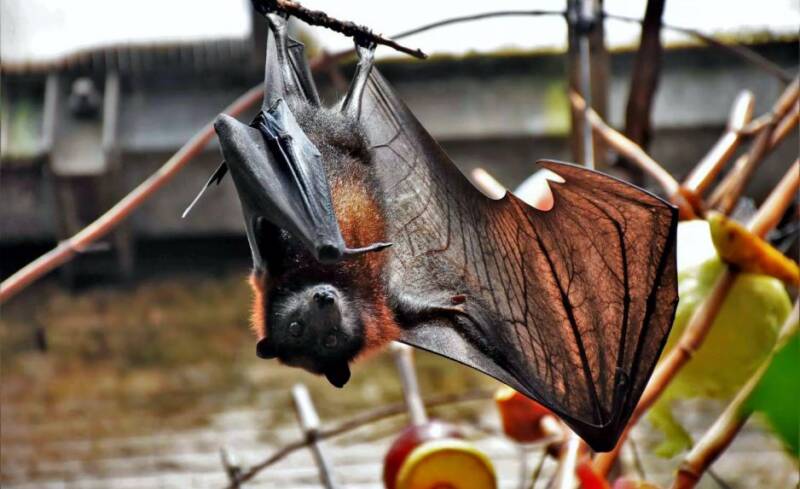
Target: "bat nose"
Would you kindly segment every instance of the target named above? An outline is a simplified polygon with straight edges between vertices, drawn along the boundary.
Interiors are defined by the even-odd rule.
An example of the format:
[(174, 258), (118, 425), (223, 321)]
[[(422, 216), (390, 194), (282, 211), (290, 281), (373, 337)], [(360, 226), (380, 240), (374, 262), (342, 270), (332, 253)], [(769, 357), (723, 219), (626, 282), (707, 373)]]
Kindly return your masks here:
[(313, 296), (314, 301), (321, 307), (327, 306), (333, 304), (335, 300), (335, 298), (332, 292), (327, 290), (319, 290), (314, 293)]

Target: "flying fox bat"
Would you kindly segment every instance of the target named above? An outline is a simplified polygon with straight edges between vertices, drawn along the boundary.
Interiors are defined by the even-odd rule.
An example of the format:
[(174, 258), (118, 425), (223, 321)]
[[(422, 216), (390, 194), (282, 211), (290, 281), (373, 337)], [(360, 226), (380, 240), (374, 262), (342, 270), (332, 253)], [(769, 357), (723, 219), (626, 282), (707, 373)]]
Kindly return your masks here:
[(253, 260), (251, 283), (254, 293), (253, 327), (258, 337), (257, 355), (326, 376), (338, 388), (350, 379), (349, 363), (396, 340), (448, 357), (494, 377), (552, 409), (597, 451), (613, 448), (641, 394), (667, 338), (677, 302), (675, 245), (677, 210), (664, 200), (615, 178), (569, 164), (541, 160), (540, 165), (558, 174), (564, 183), (550, 183), (555, 205), (549, 211), (536, 210), (509, 193), (497, 201), (484, 196), (465, 178), (373, 66), (373, 48), (356, 44), (359, 60), (351, 87), (337, 108), (322, 107), (303, 53), (303, 46), (287, 36), (285, 18), (270, 13), (264, 102), (260, 113), (249, 126), (221, 114), (215, 123), (225, 161), (206, 186), (219, 181), (229, 167), (240, 199)]

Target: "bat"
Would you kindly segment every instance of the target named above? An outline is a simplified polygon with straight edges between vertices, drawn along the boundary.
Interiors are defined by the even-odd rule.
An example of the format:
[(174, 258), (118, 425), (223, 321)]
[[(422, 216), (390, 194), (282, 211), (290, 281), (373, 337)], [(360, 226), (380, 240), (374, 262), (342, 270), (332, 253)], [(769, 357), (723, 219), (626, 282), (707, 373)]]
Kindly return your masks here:
[(373, 47), (355, 43), (359, 59), (351, 85), (342, 101), (332, 108), (322, 106), (300, 44), (287, 36), (285, 18), (269, 13), (264, 101), (260, 113), (249, 126), (223, 114), (214, 122), (225, 161), (204, 188), (219, 182), (229, 169), (240, 199), (254, 265), (250, 280), (254, 295), (252, 324), (257, 337), (256, 355), (325, 376), (337, 388), (350, 379), (350, 364), (397, 340), (442, 355), (496, 378), (550, 408), (598, 452), (613, 448), (642, 392), (666, 341), (677, 303), (675, 243), (678, 211), (661, 198), (610, 176), (566, 163), (540, 160), (539, 165), (560, 175), (562, 183), (549, 182), (555, 203), (549, 211), (534, 209), (509, 193), (497, 201), (484, 196), (458, 170), (373, 65)]

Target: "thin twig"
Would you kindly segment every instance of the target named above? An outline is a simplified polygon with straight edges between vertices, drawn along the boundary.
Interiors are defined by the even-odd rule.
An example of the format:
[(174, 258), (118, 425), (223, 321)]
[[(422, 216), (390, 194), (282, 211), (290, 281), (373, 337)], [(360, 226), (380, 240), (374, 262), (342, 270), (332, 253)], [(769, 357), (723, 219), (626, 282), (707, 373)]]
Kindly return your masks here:
[(375, 33), (368, 27), (349, 21), (344, 21), (331, 17), (325, 12), (309, 9), (294, 1), (288, 0), (252, 0), (254, 8), (262, 14), (278, 11), (291, 15), (311, 25), (324, 27), (335, 31), (352, 38), (360, 44), (376, 43), (381, 44), (419, 59), (424, 59), (428, 56), (419, 49), (412, 49), (402, 45), (391, 39)]
[[(679, 191), (679, 183), (657, 162), (651, 157), (638, 145), (608, 125), (595, 111), (590, 108), (586, 111), (587, 119), (598, 136), (603, 139), (606, 143), (639, 167), (657, 181), (666, 195), (679, 208), (682, 219), (691, 219), (696, 217), (693, 208)], [(578, 110), (584, 110), (586, 102), (576, 93), (572, 91), (569, 95), (572, 105)]]
[(489, 18), (519, 16), (565, 16), (564, 10), (503, 10), (501, 11), (494, 11), (455, 17), (434, 22), (401, 32), (392, 37), (398, 39), (406, 37), (437, 28), (454, 24), (475, 21)]
[[(688, 28), (666, 24), (662, 24), (662, 28), (671, 30), (689, 35), (707, 44), (728, 52), (737, 56), (757, 66), (763, 70), (771, 74), (783, 82), (788, 83), (793, 79), (793, 75), (774, 63), (753, 50), (744, 46), (736, 44), (727, 44), (720, 41), (695, 29)], [(642, 23), (640, 19), (632, 17), (605, 13), (603, 17), (624, 22), (637, 23)]]
[[(322, 440), (335, 437), (384, 419), (403, 414), (407, 412), (406, 403), (395, 403), (358, 414), (327, 429), (319, 429), (315, 440)], [(303, 448), (310, 443), (306, 438), (293, 441), (283, 446), (266, 459), (243, 472), (236, 482), (240, 484), (251, 479), (263, 470), (276, 463), (295, 451)], [(425, 401), (425, 407), (430, 408), (457, 403), (489, 399), (493, 397), (493, 392), (482, 390), (476, 390), (463, 393), (432, 396)], [(233, 489), (234, 485), (228, 484), (227, 489)]]
[(641, 458), (639, 452), (637, 444), (633, 436), (628, 439), (635, 469), (639, 478), (642, 480), (647, 480), (648, 478)]
[(548, 451), (546, 446), (542, 450), (541, 455), (538, 462), (534, 469), (533, 473), (531, 474), (529, 483), (526, 487), (526, 489), (534, 489), (537, 482), (540, 476), (545, 462), (548, 456)]
[[(701, 346), (739, 272), (726, 267), (703, 302), (697, 308), (689, 320), (678, 342), (663, 358), (658, 364), (639, 401), (631, 416), (626, 428), (613, 451), (600, 454), (595, 458), (594, 465), (598, 472), (607, 475), (617, 457), (630, 430), (647, 410), (658, 400), (671, 382)], [(795, 162), (748, 224), (748, 230), (762, 237), (775, 226), (792, 201), (800, 185), (800, 163)]]
[(681, 464), (672, 486), (673, 489), (692, 489), (711, 465), (725, 450), (735, 438), (752, 413), (752, 409), (748, 407), (747, 402), (766, 371), (775, 355), (798, 329), (797, 317), (800, 312), (799, 303), (795, 302), (793, 310), (787, 317), (780, 331), (775, 345), (767, 357), (739, 391), (724, 411), (687, 455)]
[[(54, 248), (16, 272), (0, 284), (0, 303), (5, 302), (27, 286), (49, 272), (68, 261), (78, 254), (84, 252), (90, 244), (108, 233), (125, 219), (137, 208), (172, 178), (195, 156), (199, 154), (214, 134), (213, 125), (209, 122), (174, 154), (161, 168), (149, 177), (104, 214), (70, 238), (61, 242)], [(233, 116), (241, 113), (262, 99), (263, 86), (257, 85), (242, 95), (222, 111)]]

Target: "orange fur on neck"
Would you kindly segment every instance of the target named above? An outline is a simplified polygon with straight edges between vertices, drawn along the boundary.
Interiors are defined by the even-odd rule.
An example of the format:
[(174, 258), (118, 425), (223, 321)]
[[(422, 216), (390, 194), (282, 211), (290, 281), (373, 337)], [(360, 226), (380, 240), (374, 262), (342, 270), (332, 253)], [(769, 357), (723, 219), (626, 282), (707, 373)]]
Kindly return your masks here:
[(250, 320), (251, 328), (259, 340), (266, 336), (266, 309), (267, 305), (266, 284), (266, 273), (254, 271), (250, 274), (248, 282), (253, 292), (253, 300), (251, 308), (251, 318)]
[(381, 295), (381, 299), (374, 310), (369, 314), (362, 313), (362, 321), (364, 325), (364, 345), (358, 355), (357, 360), (361, 360), (370, 356), (375, 353), (380, 351), (391, 342), (400, 339), (401, 330), (395, 320), (394, 315)]

